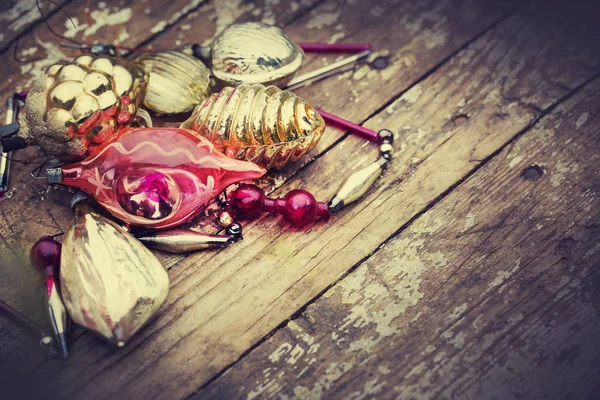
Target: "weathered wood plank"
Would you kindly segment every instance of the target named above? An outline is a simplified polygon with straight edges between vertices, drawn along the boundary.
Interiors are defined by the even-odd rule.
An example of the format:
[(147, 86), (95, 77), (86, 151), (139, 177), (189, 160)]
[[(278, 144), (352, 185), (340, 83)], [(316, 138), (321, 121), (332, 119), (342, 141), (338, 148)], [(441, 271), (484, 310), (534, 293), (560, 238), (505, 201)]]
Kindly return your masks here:
[[(375, 189), (363, 202), (349, 209), (329, 225), (317, 224), (300, 235), (271, 217), (248, 225), (245, 241), (225, 251), (194, 255), (172, 270), (172, 291), (160, 316), (122, 351), (118, 352), (84, 338), (76, 343), (76, 354), (53, 382), (63, 387), (62, 396), (72, 396), (71, 388), (75, 387), (77, 396), (95, 396), (100, 388), (103, 395), (134, 393), (139, 396), (174, 397), (185, 395), (231, 362), (346, 271), (370, 253), (426, 205), (453, 185), (535, 119), (539, 108), (546, 108), (593, 73), (587, 65), (596, 65), (598, 53), (589, 51), (586, 40), (580, 40), (577, 19), (564, 12), (546, 15), (546, 22), (560, 40), (548, 44), (544, 29), (531, 23), (532, 16), (539, 18), (539, 4), (534, 4), (476, 41), (425, 81), (369, 122), (373, 126), (385, 125), (403, 131), (405, 145)], [(302, 185), (324, 198), (333, 192), (340, 176), (340, 161), (363, 154), (361, 141), (348, 138), (294, 178), (290, 186)], [(562, 76), (563, 67), (569, 67), (570, 76)], [(397, 185), (403, 177), (405, 182), (399, 191)]]
[[(27, 163), (14, 162), (10, 182), (11, 190), (0, 199), (0, 297), (48, 328), (48, 322), (43, 309), (38, 273), (28, 266), (29, 247), (41, 236), (58, 233), (65, 229), (71, 218), (67, 205), (70, 192), (63, 188), (51, 188), (29, 177), (29, 172), (39, 164), (43, 158), (37, 148), (13, 153), (13, 158)], [(86, 11), (87, 0), (76, 0), (65, 6), (65, 10), (78, 25), (79, 29), (76, 33), (63, 13), (58, 13), (49, 18), (50, 25), (58, 32), (82, 40), (96, 40), (135, 46), (149, 38), (153, 31), (159, 32), (167, 28), (200, 4), (200, 0), (176, 0), (164, 5), (160, 2), (108, 1), (90, 3), (90, 9)], [(59, 48), (58, 43), (63, 39), (58, 39), (43, 24), (37, 26), (30, 35), (23, 37), (20, 41), (18, 56), (36, 61), (18, 64), (9, 54), (4, 60), (2, 80), (0, 84), (0, 95), (4, 100), (16, 90), (26, 89), (42, 72), (44, 68), (62, 58), (70, 59), (77, 52)], [(25, 373), (40, 366), (46, 359), (44, 352), (36, 348), (36, 338), (24, 333), (21, 329), (0, 317), (0, 332), (3, 336), (3, 344), (0, 348), (0, 358), (7, 360), (8, 368), (17, 373)], [(0, 113), (4, 117), (3, 107)]]
[[(376, 4), (371, 3), (337, 0), (324, 3), (285, 29), (295, 41), (336, 42), (362, 42), (371, 44), (374, 51), (372, 58), (382, 57), (386, 66), (382, 70), (366, 64), (312, 86), (294, 91), (316, 106), (356, 122), (362, 122), (409, 87), (417, 80), (475, 36), (508, 13), (520, 4), (520, 0), (505, 3), (464, 1), (420, 2), (381, 1)], [(298, 163), (292, 164), (282, 170), (269, 174), (262, 182), (266, 192), (270, 193), (282, 185), (299, 170), (324, 153), (342, 137), (345, 132), (329, 126), (316, 148)], [(321, 67), (343, 56), (329, 56), (309, 54), (301, 73)], [(182, 261), (182, 256), (166, 256), (162, 259), (169, 268)], [(196, 227), (206, 228), (200, 220)], [(225, 25), (217, 23), (217, 30)], [(268, 11), (262, 15), (271, 15)], [(472, 22), (480, 18), (477, 24)], [(192, 27), (199, 25), (192, 23)]]
[[(42, 15), (36, 5), (36, 0), (11, 0), (0, 3), (0, 53), (5, 51), (19, 37), (34, 26), (43, 22)], [(42, 13), (47, 18), (58, 12), (60, 7), (62, 7), (72, 0), (53, 1), (54, 5), (47, 1), (43, 0), (37, 0)]]
[[(67, 205), (72, 192), (65, 188), (48, 187), (42, 182), (32, 181), (28, 172), (41, 162), (40, 152), (33, 148), (13, 154), (16, 160), (27, 160), (27, 164), (13, 163), (11, 179), (11, 189), (0, 202), (0, 297), (42, 324), (47, 325), (46, 317), (43, 311), (37, 272), (28, 266), (29, 247), (42, 235), (59, 233), (67, 227), (72, 217)], [(129, 33), (125, 45), (136, 46), (150, 38), (157, 25), (164, 33), (151, 42), (154, 47), (160, 49), (173, 48), (187, 42), (200, 41), (213, 36), (216, 29), (221, 29), (234, 20), (230, 18), (246, 19), (250, 17), (269, 22), (273, 18), (276, 23), (285, 24), (312, 7), (315, 1), (304, 1), (291, 8), (281, 4), (259, 1), (252, 3), (245, 3), (239, 8), (235, 7), (239, 2), (221, 2), (202, 5), (198, 10), (184, 14), (199, 2), (177, 2), (170, 8), (161, 12), (158, 8), (160, 4), (151, 2), (124, 4), (113, 2), (95, 5), (92, 9), (91, 22), (87, 21), (84, 5), (81, 1), (65, 9), (79, 25), (77, 40), (95, 40), (112, 42), (117, 28), (110, 18), (130, 18), (122, 27), (120, 32), (134, 32), (135, 15), (144, 14), (137, 26), (136, 37)], [(3, 337), (3, 344), (0, 348), (0, 358), (10, 360), (9, 369), (21, 375), (39, 367), (46, 359), (45, 354), (35, 346), (35, 337), (23, 334), (23, 330), (0, 317), (0, 333)], [(6, 69), (9, 79), (0, 83), (0, 91), (5, 95), (15, 90), (12, 82), (25, 82), (21, 88), (27, 88), (26, 83), (32, 81), (51, 61), (41, 60), (20, 66), (12, 60), (7, 63)], [(42, 26), (34, 32), (35, 42), (30, 38), (24, 38), (19, 47), (25, 51), (30, 43), (35, 43), (39, 51), (47, 50), (49, 57), (55, 56), (54, 62), (61, 57), (70, 58), (75, 52), (55, 47), (57, 39)], [(61, 34), (71, 32), (63, 14), (50, 19), (52, 27), (65, 27), (65, 31), (57, 29)], [(82, 330), (75, 329), (74, 338), (82, 334)], [(178, 26), (172, 30), (167, 28), (175, 22)], [(128, 35), (121, 33), (119, 44)], [(43, 43), (52, 43), (52, 48), (44, 47)], [(177, 18), (186, 16), (178, 23)]]
[(598, 298), (600, 234), (600, 115), (600, 79), (596, 80), (556, 109), (388, 243), (224, 375), (198, 394), (198, 398), (395, 398), (458, 398), (463, 399), (512, 398), (595, 398), (600, 371), (596, 367), (600, 357), (600, 311)]
[[(429, 23), (434, 17), (426, 12), (422, 17), (423, 9), (412, 4), (407, 5), (397, 11), (408, 22), (412, 16), (403, 12), (412, 10), (415, 14), (412, 19), (424, 25), (423, 29), (414, 28), (413, 35), (398, 35), (403, 39), (393, 43), (395, 47), (391, 49), (392, 57), (409, 43), (413, 43), (410, 51), (413, 56), (423, 61), (420, 65), (411, 65), (406, 74), (391, 74), (381, 77), (381, 84), (390, 85), (389, 92), (389, 98), (393, 98), (396, 92), (391, 89), (395, 85), (399, 85), (402, 89), (408, 87), (415, 78), (426, 73), (426, 71), (458, 48), (473, 35), (484, 29), (510, 9), (508, 4), (492, 13), (483, 14), (477, 19), (477, 23), (470, 24), (468, 30), (464, 30), (465, 15), (455, 10), (457, 2), (444, 2), (442, 9), (436, 9), (435, 15), (447, 14), (449, 16), (442, 25), (436, 28), (439, 35), (450, 38), (448, 48), (444, 45), (434, 46), (419, 46), (433, 35)], [(123, 352), (115, 352), (108, 347), (99, 345), (93, 338), (82, 338), (82, 343), (76, 342), (72, 358), (68, 362), (74, 367), (68, 371), (61, 372), (61, 379), (67, 380), (74, 374), (78, 375), (77, 380), (71, 382), (75, 387), (86, 384), (87, 380), (95, 377), (99, 368), (103, 369), (103, 373), (113, 375), (113, 365), (116, 361), (123, 362), (126, 355), (137, 347), (135, 343)], [(137, 371), (131, 370), (127, 373), (120, 372), (110, 378), (113, 382), (107, 392), (117, 388), (116, 382), (124, 383)], [(361, 108), (356, 105), (351, 106), (363, 113), (364, 118), (381, 106), (374, 101), (367, 106)], [(217, 372), (227, 359), (223, 359), (210, 366), (211, 370), (204, 370), (206, 376), (210, 376)], [(375, 86), (362, 85), (359, 90), (371, 93), (377, 90)], [(186, 391), (194, 390), (202, 381), (189, 382)], [(298, 22), (306, 25), (313, 23), (318, 14), (305, 21)], [(68, 389), (65, 385), (60, 393), (69, 396)], [(309, 31), (307, 27), (305, 38), (310, 40)], [(50, 372), (57, 372), (54, 364)], [(102, 357), (103, 361), (99, 362), (96, 357)], [(343, 14), (339, 21), (346, 20)], [(466, 21), (471, 21), (473, 16), (469, 16)], [(344, 106), (343, 102), (339, 106), (342, 111)], [(320, 40), (319, 36), (311, 40)], [(327, 91), (329, 96), (334, 91)], [(155, 326), (160, 329), (165, 325)], [(392, 63), (400, 61), (393, 59)], [(62, 383), (55, 381), (58, 386)], [(352, 11), (351, 7), (348, 12)]]

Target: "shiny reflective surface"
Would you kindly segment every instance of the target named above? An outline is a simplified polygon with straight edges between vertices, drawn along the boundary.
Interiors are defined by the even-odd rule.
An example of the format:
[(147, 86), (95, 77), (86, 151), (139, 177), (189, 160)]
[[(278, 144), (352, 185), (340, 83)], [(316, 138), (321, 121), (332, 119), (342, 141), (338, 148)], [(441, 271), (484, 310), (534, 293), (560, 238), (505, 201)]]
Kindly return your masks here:
[(58, 287), (58, 283), (54, 277), (47, 277), (46, 279), (47, 301), (48, 313), (53, 332), (55, 336), (57, 346), (59, 352), (63, 358), (68, 357), (69, 330), (70, 321), (65, 307), (59, 293)]
[(143, 54), (135, 60), (142, 64), (149, 77), (147, 92), (144, 101), (144, 105), (154, 112), (166, 114), (182, 113), (190, 111), (208, 96), (210, 81), (210, 71), (200, 60), (190, 55), (175, 51), (160, 52)]
[(159, 229), (173, 227), (190, 220), (199, 213), (227, 186), (238, 181), (258, 178), (265, 173), (264, 169), (254, 164), (229, 158), (218, 151), (212, 143), (191, 131), (178, 128), (130, 128), (122, 131), (110, 140), (102, 144), (92, 155), (80, 162), (67, 165), (59, 169), (49, 169), (47, 175), (52, 181), (84, 190), (117, 218), (128, 224)]
[(212, 142), (220, 150), (230, 157), (253, 162), (266, 168), (281, 168), (289, 161), (297, 161), (315, 146), (321, 137), (325, 127), (325, 122), (312, 106), (303, 99), (290, 92), (281, 90), (274, 86), (256, 85), (241, 85), (236, 88), (226, 87), (218, 93), (213, 94), (195, 109), (190, 118), (181, 124), (182, 128), (192, 129)]
[(31, 144), (38, 144), (49, 155), (68, 160), (81, 159), (91, 150), (116, 132), (119, 127), (127, 124), (136, 113), (145, 95), (147, 76), (140, 65), (124, 59), (105, 56), (96, 57), (85, 53), (68, 63), (60, 63), (50, 66), (44, 75), (35, 82), (27, 97), (19, 134)]
[(336, 193), (328, 203), (329, 209), (333, 212), (339, 211), (343, 207), (357, 200), (363, 196), (382, 173), (384, 166), (388, 161), (381, 157), (380, 159), (355, 172), (345, 179)]
[(280, 29), (276, 27), (257, 22), (250, 22), (231, 25), (220, 33), (213, 41), (211, 47), (211, 69), (216, 80), (224, 86), (229, 85), (252, 84), (259, 83), (267, 85), (284, 86), (289, 82), (301, 67), (304, 60), (304, 54), (301, 48), (290, 39), (288, 35)]
[(181, 229), (172, 229), (170, 230), (162, 231), (155, 233), (138, 236), (138, 239), (147, 246), (171, 253), (184, 253), (214, 247), (222, 247), (231, 244), (235, 239), (233, 235), (212, 235)]
[(88, 202), (84, 200), (75, 205), (75, 219), (73, 224), (67, 231), (64, 238), (61, 259), (60, 282), (64, 302), (72, 319), (80, 325), (98, 334), (105, 339), (118, 346), (123, 346), (156, 312), (165, 299), (169, 289), (169, 279), (167, 273), (158, 260), (145, 246), (116, 224), (92, 211)]

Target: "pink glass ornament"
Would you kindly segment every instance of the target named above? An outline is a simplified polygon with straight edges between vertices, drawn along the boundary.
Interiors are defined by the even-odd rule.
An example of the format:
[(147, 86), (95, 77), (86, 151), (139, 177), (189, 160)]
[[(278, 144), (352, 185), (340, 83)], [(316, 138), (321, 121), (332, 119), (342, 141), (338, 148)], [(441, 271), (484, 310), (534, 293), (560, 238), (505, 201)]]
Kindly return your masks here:
[[(82, 161), (61, 167), (60, 171), (48, 170), (47, 176), (50, 183), (58, 183), (81, 189), (87, 193), (119, 219), (128, 224), (152, 228), (169, 228), (188, 221), (202, 211), (226, 186), (240, 181), (258, 178), (265, 173), (264, 169), (252, 163), (229, 158), (215, 148), (213, 144), (189, 130), (177, 128), (130, 128), (120, 132), (99, 146), (95, 152)], [(51, 177), (60, 174), (57, 180)]]
[(322, 110), (316, 110), (323, 118), (326, 122), (332, 125), (340, 127), (343, 129), (348, 129), (353, 132), (369, 140), (374, 142), (378, 142), (377, 132), (362, 126), (353, 123), (344, 119), (333, 114), (328, 113)]
[(45, 276), (46, 302), (51, 324), (59, 351), (63, 358), (68, 357), (68, 342), (69, 320), (67, 313), (58, 290), (58, 275), (60, 266), (62, 245), (51, 237), (47, 236), (43, 236), (33, 245), (30, 251), (30, 260), (32, 265), (40, 270)]
[(233, 211), (242, 218), (247, 219), (255, 219), (264, 212), (281, 214), (285, 220), (295, 227), (302, 227), (317, 218), (322, 218), (329, 219), (330, 213), (326, 203), (317, 201), (312, 194), (307, 191), (300, 189), (293, 190), (288, 193), (282, 198), (273, 199), (265, 196), (263, 191), (255, 185), (245, 184), (240, 186), (230, 195), (230, 204)]

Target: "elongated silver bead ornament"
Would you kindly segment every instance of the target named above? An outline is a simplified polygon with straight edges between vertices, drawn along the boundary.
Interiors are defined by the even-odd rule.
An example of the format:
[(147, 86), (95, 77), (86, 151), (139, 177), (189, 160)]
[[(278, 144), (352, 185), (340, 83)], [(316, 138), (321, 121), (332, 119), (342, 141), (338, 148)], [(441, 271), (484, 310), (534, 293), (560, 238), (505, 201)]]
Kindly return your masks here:
[(355, 172), (346, 179), (336, 193), (328, 203), (328, 207), (331, 212), (339, 211), (341, 208), (357, 200), (364, 195), (379, 176), (383, 170), (383, 166), (388, 162), (381, 156), (377, 161)]
[(64, 359), (68, 356), (68, 347), (69, 317), (58, 290), (57, 282), (53, 281), (47, 289), (48, 294), (47, 303), (48, 313), (50, 317), (50, 322), (56, 339), (59, 352)]
[(213, 247), (221, 247), (229, 245), (235, 241), (235, 235), (211, 235), (180, 229), (173, 229), (144, 235), (137, 238), (141, 242), (150, 247), (171, 253), (185, 253)]
[(342, 184), (336, 193), (327, 204), (330, 212), (336, 212), (345, 206), (359, 199), (366, 193), (381, 174), (388, 163), (391, 159), (392, 152), (393, 132), (384, 129), (378, 132), (378, 136), (380, 145), (380, 156), (378, 160), (367, 166), (351, 174)]

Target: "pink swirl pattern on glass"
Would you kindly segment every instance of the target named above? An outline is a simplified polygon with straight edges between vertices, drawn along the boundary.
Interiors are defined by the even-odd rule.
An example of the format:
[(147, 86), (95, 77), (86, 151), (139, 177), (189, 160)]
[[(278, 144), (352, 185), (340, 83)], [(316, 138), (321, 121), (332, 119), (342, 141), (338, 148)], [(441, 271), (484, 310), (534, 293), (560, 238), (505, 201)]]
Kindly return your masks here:
[(199, 213), (230, 184), (245, 180), (256, 179), (265, 173), (264, 169), (252, 163), (229, 158), (219, 151), (206, 139), (189, 130), (177, 128), (129, 128), (122, 131), (98, 147), (95, 152), (80, 162), (67, 165), (62, 168), (63, 179), (62, 184), (81, 189), (90, 195), (117, 218), (129, 224), (151, 228), (168, 228), (187, 222)]

